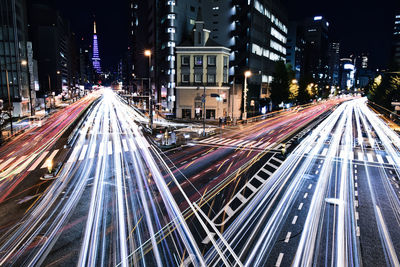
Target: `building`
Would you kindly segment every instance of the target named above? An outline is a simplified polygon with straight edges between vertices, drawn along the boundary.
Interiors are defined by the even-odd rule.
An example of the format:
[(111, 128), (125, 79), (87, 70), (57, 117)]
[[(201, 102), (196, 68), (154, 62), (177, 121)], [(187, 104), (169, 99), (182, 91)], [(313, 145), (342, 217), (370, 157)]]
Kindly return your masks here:
[(184, 42), (176, 48), (177, 66), (177, 83), (176, 92), (177, 96), (176, 109), (176, 114), (177, 118), (192, 119), (202, 119), (204, 113), (206, 120), (212, 120), (229, 116), (229, 61), (230, 49), (220, 45), (210, 38), (210, 31), (204, 28), (204, 21), (199, 17), (195, 23), (195, 27), (193, 30), (193, 37)]
[(301, 26), (298, 21), (290, 21), (288, 29), (287, 50), (286, 61), (292, 68), (295, 73), (295, 77), (298, 81), (299, 79), (304, 76), (304, 54), (305, 44), (303, 28)]
[[(29, 78), (32, 74), (33, 70), (33, 61), (27, 56), (32, 54), (32, 45), (28, 43), (26, 5), (25, 0), (2, 0), (0, 3), (0, 88), (0, 99), (3, 100), (5, 109), (9, 109), (9, 99), (10, 104), (13, 108), (12, 116), (16, 117), (30, 115), (31, 113)], [(28, 72), (28, 65), (31, 73)], [(34, 94), (30, 95), (34, 99)], [(5, 76), (7, 71), (8, 77)], [(28, 58), (31, 61), (27, 62)]]
[(49, 95), (55, 94), (56, 95), (70, 91), (79, 83), (79, 62), (78, 49), (75, 43), (75, 37), (70, 28), (69, 22), (62, 18), (60, 14), (55, 8), (54, 1), (36, 0), (31, 0), (29, 3), (28, 16), (29, 26), (29, 35), (35, 49), (34, 57), (37, 61), (38, 65), (39, 81), (39, 86), (38, 97), (44, 98)]
[[(182, 0), (178, 1), (162, 0), (146, 1), (130, 0), (129, 13), (130, 18), (129, 25), (129, 30), (130, 38), (128, 48), (127, 59), (124, 60), (124, 76), (127, 76), (126, 82), (134, 90), (143, 82), (143, 78), (151, 77), (153, 82), (152, 85), (152, 90), (158, 103), (163, 106), (166, 110), (173, 111), (175, 107), (175, 81), (176, 71), (175, 50), (176, 44), (182, 43), (182, 40), (190, 36), (201, 4), (198, 0)], [(151, 50), (151, 65), (149, 69), (148, 59), (144, 55), (145, 50)]]
[(331, 42), (329, 43), (328, 54), (328, 68), (329, 72), (328, 73), (331, 87), (335, 87), (339, 86), (340, 82), (340, 77), (339, 79), (340, 71), (340, 43), (338, 42)]
[(324, 88), (331, 84), (329, 72), (329, 57), (328, 53), (329, 47), (329, 41), (328, 37), (329, 27), (329, 23), (326, 19), (321, 16), (317, 16), (305, 19), (303, 23), (304, 31), (304, 38), (306, 43), (305, 48), (304, 56), (305, 60), (304, 65), (304, 69), (305, 73), (310, 74), (315, 82), (319, 85), (320, 88)]
[(340, 87), (343, 93), (350, 90), (353, 90), (356, 83), (355, 77), (356, 73), (356, 69), (355, 67), (353, 58), (349, 57), (351, 58), (344, 58), (340, 59), (341, 63), (340, 64)]
[(393, 67), (396, 70), (400, 71), (400, 11), (396, 13), (395, 18), (393, 36), (393, 42), (392, 55)]

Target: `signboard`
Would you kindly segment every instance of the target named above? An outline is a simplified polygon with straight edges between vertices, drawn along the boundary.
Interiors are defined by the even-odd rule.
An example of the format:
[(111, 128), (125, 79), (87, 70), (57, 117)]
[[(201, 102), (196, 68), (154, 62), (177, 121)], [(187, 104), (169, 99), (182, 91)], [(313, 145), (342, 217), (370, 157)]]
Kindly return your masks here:
[(400, 106), (400, 102), (392, 102), (391, 105), (396, 106)]

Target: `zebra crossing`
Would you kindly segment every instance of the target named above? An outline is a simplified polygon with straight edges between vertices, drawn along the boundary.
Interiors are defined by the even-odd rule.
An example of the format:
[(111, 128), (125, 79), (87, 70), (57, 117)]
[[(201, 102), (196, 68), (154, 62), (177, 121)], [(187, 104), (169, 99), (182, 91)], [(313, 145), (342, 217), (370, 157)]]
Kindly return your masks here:
[[(226, 224), (232, 216), (239, 212), (246, 203), (251, 200), (253, 196), (257, 193), (276, 170), (280, 167), (283, 161), (275, 156), (278, 154), (274, 154), (263, 166), (263, 167), (258, 170), (247, 182), (231, 199), (217, 215), (212, 220), (216, 226), (222, 226)], [(206, 244), (210, 240), (202, 240)]]
[[(350, 160), (363, 161), (373, 163), (386, 164), (395, 165), (395, 163), (391, 156), (387, 155), (382, 155), (378, 153), (373, 153), (357, 151), (353, 151), (349, 152), (348, 157)], [(339, 153), (338, 159), (344, 159), (346, 155), (345, 156), (346, 152), (342, 149)], [(326, 156), (328, 152), (328, 148), (325, 148), (317, 155), (322, 156)], [(308, 146), (305, 150), (305, 154), (309, 154), (312, 149), (312, 146)]]
[(223, 146), (247, 148), (256, 149), (264, 149), (272, 147), (276, 145), (275, 143), (266, 142), (264, 141), (250, 140), (236, 139), (217, 137), (211, 137), (203, 140), (199, 140), (197, 143), (205, 145), (214, 145)]
[[(18, 174), (27, 169), (31, 172), (37, 169), (44, 169), (48, 167), (48, 162), (52, 162), (61, 152), (65, 152), (66, 149), (55, 149), (53, 150), (45, 151), (41, 153), (34, 153), (28, 156), (14, 157), (6, 159), (0, 159), (0, 178), (6, 176), (12, 172), (14, 174)], [(130, 147), (134, 147), (134, 143), (133, 140), (122, 139), (121, 142), (115, 142), (109, 141), (106, 143), (101, 142), (91, 144), (77, 145), (73, 148), (72, 152), (66, 161), (69, 163), (80, 161), (87, 159), (93, 159), (96, 157), (102, 157), (107, 153), (107, 155), (112, 155), (115, 153), (121, 153), (130, 151)], [(106, 146), (107, 148), (107, 152), (105, 152)]]

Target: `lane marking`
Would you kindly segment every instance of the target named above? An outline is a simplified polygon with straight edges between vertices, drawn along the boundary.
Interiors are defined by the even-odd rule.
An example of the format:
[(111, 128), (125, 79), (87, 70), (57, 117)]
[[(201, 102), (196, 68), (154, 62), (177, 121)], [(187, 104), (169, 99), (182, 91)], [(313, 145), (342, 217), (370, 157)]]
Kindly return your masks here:
[(356, 228), (356, 236), (359, 237), (360, 237), (360, 228), (358, 225)]
[(306, 199), (308, 197), (308, 193), (305, 193), (304, 195), (304, 199)]
[(312, 184), (311, 183), (308, 187), (309, 191), (312, 187)]
[(284, 254), (285, 253), (280, 253), (277, 260), (275, 264), (275, 267), (280, 267)]
[(291, 232), (288, 232), (284, 241), (286, 243), (288, 243), (290, 239), (291, 235)]
[(59, 150), (57, 149), (53, 151), (49, 158), (47, 158), (46, 162), (40, 167), (42, 168), (46, 168), (48, 167), (47, 164), (48, 161), (52, 161), (56, 155)]
[(374, 162), (374, 160), (372, 154), (368, 153), (367, 152), (367, 157), (369, 162)]
[(299, 208), (298, 206), (298, 210), (302, 210), (303, 204), (304, 203), (300, 203)]
[(10, 158), (2, 164), (0, 166), (0, 170), (1, 172), (4, 167), (5, 167), (17, 157), (13, 157), (11, 158)]
[(84, 160), (88, 147), (88, 146), (89, 145), (85, 144), (82, 149), (81, 154), (80, 152), (80, 156), (78, 160), (79, 161), (80, 161)]
[(381, 155), (377, 154), (376, 156), (379, 163), (384, 163), (384, 161)]
[(105, 143), (101, 142), (99, 148), (99, 157), (104, 156), (104, 144)]
[(89, 159), (93, 159), (95, 155), (96, 147), (96, 143), (94, 143), (91, 147), (90, 154), (89, 155)]
[(45, 151), (35, 162), (28, 171), (32, 171), (36, 169), (38, 166), (43, 160), (47, 155), (49, 152), (50, 151)]
[(364, 160), (364, 156), (362, 152), (358, 152), (358, 160), (363, 161)]
[(328, 151), (328, 148), (324, 148), (321, 154), (322, 156), (326, 156)]
[(386, 156), (387, 160), (388, 160), (389, 164), (394, 165), (395, 165), (395, 164), (391, 157), (390, 156)]
[(293, 225), (296, 224), (298, 218), (297, 214), (296, 217), (295, 215), (293, 219), (292, 222)]

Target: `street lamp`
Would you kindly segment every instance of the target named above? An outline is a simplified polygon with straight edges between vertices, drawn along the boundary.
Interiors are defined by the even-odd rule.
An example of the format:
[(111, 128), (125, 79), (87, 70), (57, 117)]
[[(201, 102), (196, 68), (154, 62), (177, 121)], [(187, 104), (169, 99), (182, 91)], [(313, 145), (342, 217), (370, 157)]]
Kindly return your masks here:
[(249, 71), (245, 71), (244, 76), (245, 76), (244, 89), (244, 110), (242, 118), (244, 120), (248, 119), (247, 118), (247, 94), (248, 90), (247, 85), (248, 84), (247, 79), (252, 76), (252, 72), (248, 70)]
[(153, 103), (152, 96), (153, 94), (151, 86), (151, 58), (152, 54), (151, 50), (145, 50), (144, 54), (149, 60), (148, 59), (149, 71), (149, 101), (150, 119), (150, 127), (152, 130), (153, 122)]

